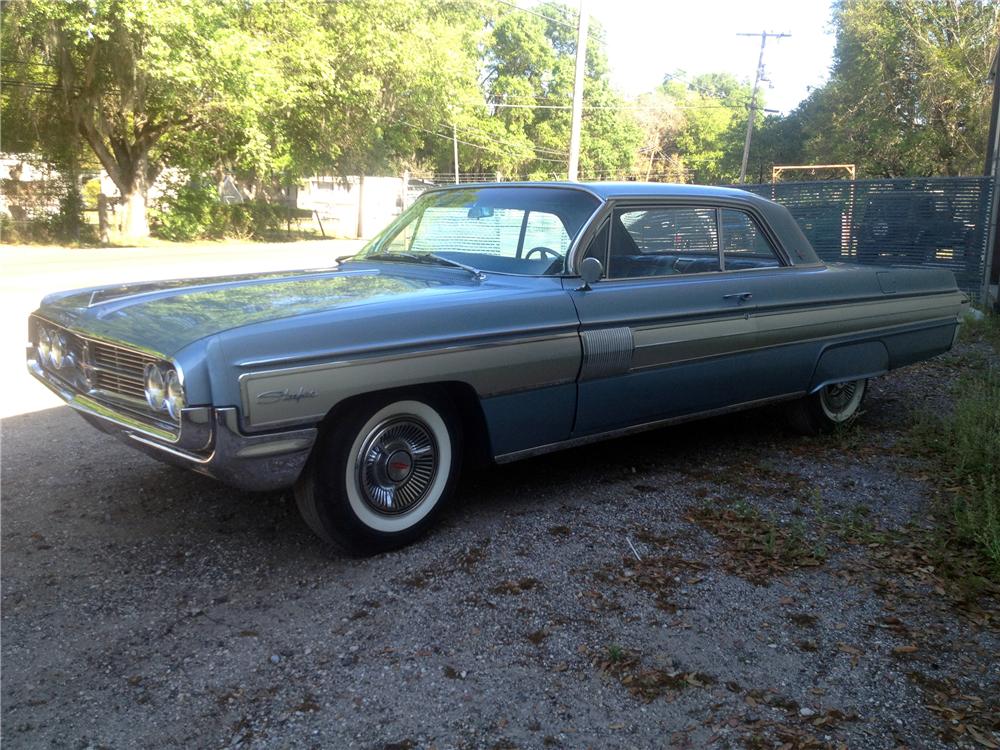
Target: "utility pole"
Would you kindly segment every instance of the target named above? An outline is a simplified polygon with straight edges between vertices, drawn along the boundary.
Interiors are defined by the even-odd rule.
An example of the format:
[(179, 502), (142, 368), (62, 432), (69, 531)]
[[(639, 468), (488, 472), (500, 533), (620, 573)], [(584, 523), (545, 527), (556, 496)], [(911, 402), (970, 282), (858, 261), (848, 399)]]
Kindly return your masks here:
[[(792, 36), (787, 33), (771, 33), (763, 31), (759, 34), (761, 41), (760, 51), (749, 111), (749, 115), (742, 159), (739, 180), (740, 184), (744, 184), (746, 180), (746, 173), (753, 127), (757, 108), (757, 97), (759, 85), (763, 75), (763, 59), (767, 37), (779, 38)], [(739, 36), (758, 36), (758, 33), (738, 33)]]
[(587, 0), (580, 0), (575, 72), (574, 94), (572, 108), (570, 147), (568, 166), (568, 181), (576, 181), (578, 177), (579, 154), (581, 135), (581, 125), (586, 59), (586, 51), (589, 17), (588, 18)]
[(457, 126), (453, 121), (453, 147), (454, 169), (454, 178), (455, 184), (459, 184), (460, 180), (459, 169), (458, 146), (457, 133)]

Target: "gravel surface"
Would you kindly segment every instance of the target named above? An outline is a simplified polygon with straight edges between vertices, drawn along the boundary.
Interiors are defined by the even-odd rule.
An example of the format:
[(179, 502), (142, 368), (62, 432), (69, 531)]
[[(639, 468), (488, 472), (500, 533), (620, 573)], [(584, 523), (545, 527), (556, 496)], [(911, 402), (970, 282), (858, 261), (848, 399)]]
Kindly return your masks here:
[[(873, 382), (863, 420), (853, 431), (807, 440), (785, 432), (775, 411), (758, 411), (609, 442), (465, 476), (458, 501), (430, 537), (406, 549), (369, 559), (350, 559), (324, 547), (306, 530), (288, 493), (249, 495), (160, 464), (87, 426), (64, 407), (3, 420), (2, 583), (2, 738), (5, 747), (289, 747), (401, 749), (425, 748), (654, 747), (923, 748), (1000, 745), (997, 601), (987, 595), (961, 598), (938, 578), (919, 544), (934, 484), (927, 468), (898, 448), (911, 408), (947, 409), (947, 385), (960, 369), (962, 351)], [(888, 541), (877, 532), (908, 528)]]

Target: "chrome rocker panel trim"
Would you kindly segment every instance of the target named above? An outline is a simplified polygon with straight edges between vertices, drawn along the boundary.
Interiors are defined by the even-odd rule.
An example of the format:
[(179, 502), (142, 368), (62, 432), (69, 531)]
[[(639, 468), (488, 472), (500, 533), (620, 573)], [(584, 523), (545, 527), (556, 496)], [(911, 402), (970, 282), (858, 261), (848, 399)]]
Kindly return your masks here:
[(67, 388), (47, 372), (33, 359), (28, 359), (28, 371), (62, 399), (90, 424), (159, 460), (198, 472), (244, 490), (263, 491), (287, 488), (296, 481), (307, 461), (318, 432), (315, 427), (248, 436), (240, 433), (237, 408), (188, 407), (182, 410), (179, 433), (175, 435), (147, 424)]

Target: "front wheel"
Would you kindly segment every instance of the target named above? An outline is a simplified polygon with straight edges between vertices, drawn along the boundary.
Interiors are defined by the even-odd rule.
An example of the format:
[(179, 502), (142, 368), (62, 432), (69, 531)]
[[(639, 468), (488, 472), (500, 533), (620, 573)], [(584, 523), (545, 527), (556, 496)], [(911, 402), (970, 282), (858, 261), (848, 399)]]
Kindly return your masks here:
[(832, 431), (839, 427), (848, 425), (858, 418), (867, 388), (867, 379), (861, 379), (825, 386), (815, 393), (790, 404), (788, 415), (792, 427), (802, 434), (815, 434)]
[(337, 416), (331, 430), (323, 435), (295, 488), (296, 502), (305, 521), (318, 536), (355, 554), (371, 554), (408, 544), (429, 528), (454, 489), (460, 463), (460, 424), (449, 401), (422, 395), (414, 398), (384, 397), (358, 404)]

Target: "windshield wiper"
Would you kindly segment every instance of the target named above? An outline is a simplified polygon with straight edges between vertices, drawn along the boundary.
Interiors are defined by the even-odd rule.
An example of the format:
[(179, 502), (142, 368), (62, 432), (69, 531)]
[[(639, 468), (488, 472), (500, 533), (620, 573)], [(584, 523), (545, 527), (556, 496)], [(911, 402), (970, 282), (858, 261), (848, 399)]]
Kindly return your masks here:
[(478, 280), (485, 280), (486, 274), (472, 266), (432, 253), (414, 253), (402, 251), (384, 251), (367, 256), (371, 259), (383, 258), (389, 260), (398, 260), (406, 262), (415, 262), (425, 264), (429, 262), (462, 269), (470, 273)]
[(480, 270), (470, 265), (465, 264), (461, 262), (432, 253), (426, 253), (424, 256), (440, 264), (460, 268), (469, 272), (478, 280), (485, 280), (486, 274)]

